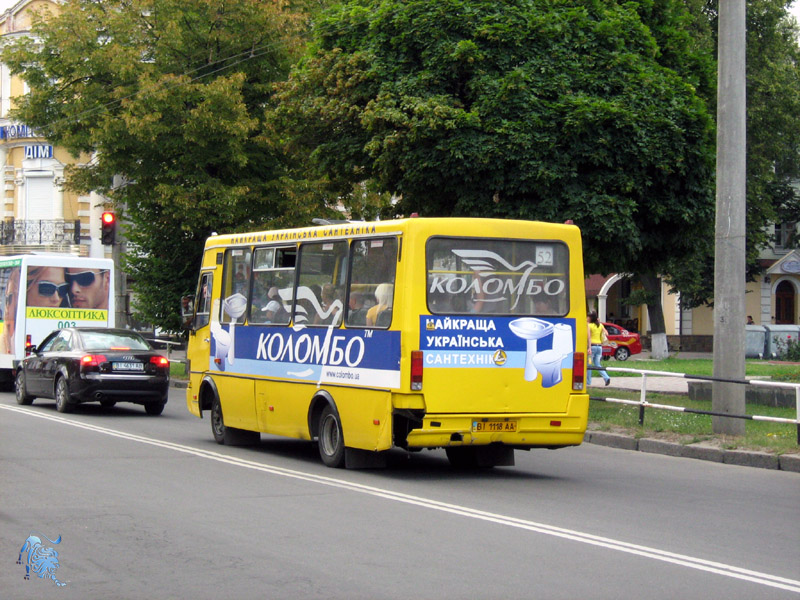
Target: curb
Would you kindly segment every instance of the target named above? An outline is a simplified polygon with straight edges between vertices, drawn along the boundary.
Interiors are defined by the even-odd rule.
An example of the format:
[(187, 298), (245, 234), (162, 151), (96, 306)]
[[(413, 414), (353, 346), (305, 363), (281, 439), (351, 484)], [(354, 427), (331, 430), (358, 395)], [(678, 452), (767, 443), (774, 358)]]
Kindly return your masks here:
[(800, 473), (800, 454), (792, 454), (779, 456), (759, 451), (727, 450), (718, 448), (702, 443), (698, 443), (686, 445), (649, 438), (638, 439), (629, 435), (596, 431), (587, 431), (584, 438), (584, 442), (625, 450), (633, 450), (676, 457), (706, 460), (726, 464), (787, 471)]

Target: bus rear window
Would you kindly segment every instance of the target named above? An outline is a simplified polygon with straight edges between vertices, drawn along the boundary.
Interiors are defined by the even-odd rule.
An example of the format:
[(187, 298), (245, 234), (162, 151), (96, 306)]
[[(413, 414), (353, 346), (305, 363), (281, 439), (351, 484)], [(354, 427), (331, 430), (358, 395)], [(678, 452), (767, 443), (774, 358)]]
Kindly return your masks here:
[(569, 312), (569, 254), (566, 244), (553, 240), (526, 241), (477, 238), (454, 238), (437, 237), (429, 239), (426, 248), (427, 290), (428, 309), (433, 314), (460, 314), (529, 315), (559, 317)]

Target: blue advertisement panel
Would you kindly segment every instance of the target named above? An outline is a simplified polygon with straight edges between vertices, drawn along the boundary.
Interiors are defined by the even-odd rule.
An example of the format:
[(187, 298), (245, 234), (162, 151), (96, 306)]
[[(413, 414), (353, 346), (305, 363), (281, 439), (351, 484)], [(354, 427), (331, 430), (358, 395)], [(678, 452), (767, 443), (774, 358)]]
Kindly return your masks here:
[(575, 347), (575, 319), (555, 318), (468, 316), (441, 317), (437, 316), (421, 316), (420, 321), (420, 349), (424, 351), (424, 368), (492, 368), (517, 369), (525, 381), (535, 381), (540, 378), (542, 387), (551, 387), (559, 383), (563, 377), (562, 369), (571, 369)]
[(397, 388), (400, 383), (400, 332), (380, 330), (347, 330), (331, 327), (327, 328), (256, 326), (234, 325), (211, 323), (212, 341), (209, 369), (245, 375), (264, 376), (323, 384), (336, 384), (372, 387)]

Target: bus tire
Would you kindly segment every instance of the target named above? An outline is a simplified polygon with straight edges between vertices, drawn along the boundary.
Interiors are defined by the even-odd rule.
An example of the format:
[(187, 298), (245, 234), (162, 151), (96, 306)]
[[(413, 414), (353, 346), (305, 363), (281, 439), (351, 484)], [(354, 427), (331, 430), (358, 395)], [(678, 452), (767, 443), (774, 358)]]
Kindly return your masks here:
[(320, 457), (325, 465), (332, 468), (340, 468), (344, 466), (345, 452), (344, 438), (341, 424), (339, 416), (333, 407), (327, 405), (323, 410), (320, 417), (319, 426), (318, 442)]
[(513, 448), (501, 445), (492, 444), (487, 446), (462, 446), (446, 448), (446, 454), (453, 468), (462, 469), (491, 468), (497, 466), (514, 466), (515, 462)]
[(477, 468), (478, 464), (476, 450), (474, 447), (469, 447), (460, 446), (456, 447), (447, 447), (445, 450), (448, 460), (453, 468), (460, 469), (470, 469)]
[(215, 395), (212, 403), (210, 419), (213, 437), (218, 444), (222, 444), (230, 446), (245, 446), (258, 444), (260, 440), (260, 434), (256, 432), (228, 427), (224, 424), (224, 419), (219, 398)]
[(56, 381), (55, 392), (56, 407), (58, 412), (63, 413), (67, 413), (71, 412), (74, 406), (70, 399), (68, 383), (65, 377), (59, 376)]
[(34, 397), (27, 393), (24, 370), (20, 368), (17, 372), (15, 383), (16, 402), (20, 405), (28, 405), (32, 404)]

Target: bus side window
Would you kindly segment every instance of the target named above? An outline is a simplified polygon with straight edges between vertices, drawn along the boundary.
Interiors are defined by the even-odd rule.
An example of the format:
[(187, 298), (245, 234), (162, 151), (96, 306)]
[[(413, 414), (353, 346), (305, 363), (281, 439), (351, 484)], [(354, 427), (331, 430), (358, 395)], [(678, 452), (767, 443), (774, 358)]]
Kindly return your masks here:
[(365, 327), (388, 328), (391, 323), (396, 271), (398, 242), (395, 237), (389, 238), (378, 238), (354, 241), (351, 245), (350, 256), (350, 281), (347, 292), (347, 310), (345, 322), (348, 327)]
[(297, 294), (294, 319), (298, 323), (322, 326), (337, 326), (341, 324), (344, 305), (344, 283), (346, 279), (346, 268), (347, 244), (344, 240), (335, 242), (305, 243), (300, 246), (299, 266), (297, 278)]
[(248, 299), (250, 294), (251, 282), (250, 272), (251, 264), (251, 252), (249, 248), (233, 248), (226, 251), (224, 260), (221, 310), (220, 323), (243, 323), (248, 304)]
[(286, 325), (290, 323), (291, 310), (293, 301), (296, 257), (296, 246), (288, 247), (271, 247), (255, 248), (253, 258), (253, 285), (250, 312), (248, 319), (249, 323), (258, 324)]

